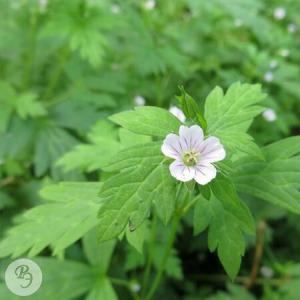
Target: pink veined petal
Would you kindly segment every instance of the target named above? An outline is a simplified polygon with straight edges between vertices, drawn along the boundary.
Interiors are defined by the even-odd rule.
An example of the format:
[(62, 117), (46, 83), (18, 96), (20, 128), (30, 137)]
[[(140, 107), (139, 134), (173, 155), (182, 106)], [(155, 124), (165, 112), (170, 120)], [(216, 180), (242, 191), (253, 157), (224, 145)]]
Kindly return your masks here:
[(191, 150), (198, 149), (204, 138), (204, 134), (202, 129), (199, 125), (194, 125), (190, 127), (185, 126), (181, 125), (179, 131), (180, 142), (184, 150)]
[(200, 164), (195, 167), (195, 178), (194, 176), (195, 181), (201, 185), (204, 185), (208, 183), (216, 177), (217, 172), (215, 167), (211, 164), (207, 163), (208, 164)]
[(182, 152), (181, 146), (179, 140), (179, 136), (175, 134), (168, 134), (163, 142), (163, 144), (161, 148), (162, 153), (166, 156), (172, 158), (176, 159), (180, 159), (181, 156), (183, 151)]
[(206, 162), (208, 163), (215, 162), (223, 160), (226, 156), (226, 153), (224, 148), (219, 139), (215, 137), (210, 137), (208, 138), (202, 142), (198, 149), (200, 153), (201, 162)]
[(189, 181), (193, 179), (195, 175), (195, 168), (193, 167), (188, 167), (183, 164), (183, 162), (177, 160), (170, 164), (169, 168), (171, 175), (180, 181), (185, 182)]

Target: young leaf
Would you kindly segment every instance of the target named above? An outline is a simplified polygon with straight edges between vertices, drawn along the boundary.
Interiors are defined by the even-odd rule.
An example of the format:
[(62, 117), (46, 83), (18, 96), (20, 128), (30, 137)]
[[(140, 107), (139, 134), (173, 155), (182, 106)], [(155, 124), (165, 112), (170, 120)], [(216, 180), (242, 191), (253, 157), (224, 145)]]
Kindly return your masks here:
[(138, 107), (134, 109), (136, 110), (122, 112), (111, 116), (109, 119), (115, 123), (121, 125), (122, 127), (127, 129), (138, 134), (148, 135), (153, 136), (164, 137), (171, 132), (178, 133), (179, 128), (181, 123), (177, 118), (167, 111), (161, 108), (147, 106), (149, 107)]
[(205, 117), (208, 127), (208, 134), (209, 134), (219, 137), (231, 155), (240, 151), (240, 152), (253, 155), (262, 158), (259, 148), (254, 143), (251, 138), (246, 132), (251, 124), (255, 116), (262, 112), (262, 108), (257, 105), (265, 96), (261, 91), (260, 85), (242, 84), (238, 82), (229, 87), (225, 95), (220, 87), (216, 87), (208, 96), (205, 103)]
[(247, 208), (238, 198), (231, 183), (224, 180), (215, 180), (214, 184), (211, 188), (210, 198), (206, 199), (201, 194), (195, 208), (194, 217), (194, 227), (195, 233), (199, 233), (209, 227), (208, 234), (208, 245), (211, 252), (217, 250), (218, 256), (226, 271), (232, 280), (235, 278), (239, 270), (241, 261), (241, 257), (244, 253), (245, 249), (244, 233), (253, 234), (254, 230), (254, 225), (253, 220)]
[(19, 224), (17, 224), (8, 231), (6, 236), (0, 241), (0, 257), (4, 257), (10, 255), (16, 257), (29, 251), (29, 256), (35, 256), (47, 246), (52, 246), (54, 253), (61, 251), (77, 240), (97, 224), (97, 212), (100, 206), (95, 202), (99, 201), (98, 195), (100, 187), (100, 183), (63, 183), (47, 187), (41, 192), (42, 196), (52, 202), (34, 207), (23, 214)]
[(15, 99), (15, 107), (16, 111), (21, 118), (26, 118), (29, 116), (31, 117), (42, 116), (46, 114), (46, 110), (41, 103), (37, 101), (37, 95), (33, 93), (28, 92), (18, 95)]
[(203, 129), (205, 131), (207, 127), (207, 124), (205, 119), (204, 118), (199, 106), (193, 98), (188, 94), (186, 92), (182, 86), (178, 88), (181, 90), (181, 95), (177, 97), (181, 105), (181, 107), (186, 117), (196, 122), (198, 122)]
[(129, 224), (126, 229), (126, 236), (127, 240), (138, 252), (142, 254), (143, 252), (143, 246), (145, 241), (149, 236), (149, 223), (145, 221), (143, 224), (136, 229), (132, 230), (131, 231), (130, 224)]
[(96, 235), (97, 231), (96, 228), (92, 228), (83, 238), (83, 248), (86, 256), (90, 264), (96, 267), (99, 274), (105, 274), (108, 270), (108, 269), (116, 242), (116, 240), (112, 240), (102, 243), (98, 243), (96, 238), (97, 234)]
[(115, 292), (112, 286), (110, 280), (105, 277), (101, 277), (97, 282), (96, 284), (87, 296), (86, 300), (118, 300), (117, 294)]
[(299, 182), (300, 170), (300, 136), (294, 136), (274, 143), (263, 148), (263, 152), (266, 158), (266, 161), (261, 161), (248, 157), (243, 158), (237, 161), (235, 170), (234, 179), (236, 186), (241, 192), (246, 193), (267, 201), (296, 213), (300, 214), (300, 186)]
[(100, 192), (100, 197), (103, 201), (99, 211), (99, 237), (100, 241), (108, 240), (118, 236), (129, 222), (132, 228), (136, 228), (141, 225), (149, 214), (153, 200), (157, 197), (163, 202), (166, 194), (164, 189), (169, 189), (168, 197), (173, 197), (175, 202), (175, 189), (170, 188), (164, 181), (161, 181), (161, 168), (167, 168), (162, 163), (164, 158), (160, 151), (160, 143), (152, 143), (138, 147), (134, 146), (120, 152), (106, 169), (108, 171), (119, 172), (104, 182)]

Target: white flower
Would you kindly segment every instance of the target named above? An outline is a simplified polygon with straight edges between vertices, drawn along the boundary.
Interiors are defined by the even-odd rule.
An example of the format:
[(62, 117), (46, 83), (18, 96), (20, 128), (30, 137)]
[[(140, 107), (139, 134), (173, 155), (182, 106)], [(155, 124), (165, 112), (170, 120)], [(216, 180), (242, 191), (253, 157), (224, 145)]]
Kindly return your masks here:
[(244, 24), (243, 20), (239, 19), (235, 19), (234, 23), (235, 27), (240, 27)]
[(111, 7), (111, 12), (114, 14), (119, 14), (121, 11), (121, 9), (119, 5), (117, 4), (112, 4)]
[(271, 69), (273, 69), (277, 68), (278, 64), (277, 60), (271, 60), (269, 65)]
[(269, 122), (273, 122), (277, 119), (277, 115), (275, 111), (273, 109), (269, 108), (265, 110), (262, 115), (263, 115), (264, 119)]
[(272, 278), (274, 276), (274, 272), (273, 269), (267, 266), (262, 266), (260, 270), (261, 273), (263, 277), (268, 278)]
[(297, 30), (297, 25), (293, 23), (289, 23), (287, 28), (288, 32), (293, 33), (295, 33)]
[(272, 82), (274, 78), (274, 76), (272, 72), (270, 71), (269, 71), (265, 73), (264, 76), (264, 81), (268, 82)]
[(153, 10), (155, 8), (156, 4), (155, 0), (149, 0), (145, 1), (143, 5), (146, 10)]
[(274, 11), (274, 13), (273, 14), (275, 19), (280, 20), (284, 19), (286, 15), (286, 11), (285, 8), (281, 7), (277, 7)]
[(10, 5), (11, 9), (15, 10), (19, 10), (20, 9), (22, 4), (21, 4), (20, 0), (11, 0), (10, 3)]
[(179, 136), (172, 133), (167, 135), (161, 148), (162, 153), (166, 156), (175, 159), (175, 160), (169, 167), (171, 175), (180, 181), (186, 182), (193, 179), (202, 186), (206, 184), (216, 177), (217, 170), (212, 163), (223, 160), (225, 158), (226, 154), (224, 149), (218, 138), (214, 137), (209, 137), (204, 140), (204, 134), (202, 129), (199, 125), (195, 125), (188, 127), (181, 125), (179, 131)]
[(138, 293), (140, 291), (141, 287), (141, 285), (139, 283), (135, 282), (131, 283), (131, 287), (130, 285), (132, 291), (136, 293)]
[(182, 123), (184, 123), (186, 119), (186, 117), (183, 112), (182, 110), (175, 106), (171, 106), (169, 109), (169, 112), (179, 119)]
[(41, 13), (42, 13), (46, 12), (48, 3), (48, 0), (40, 0), (38, 1), (39, 7), (39, 9)]
[(279, 55), (281, 55), (283, 57), (288, 57), (289, 55), (289, 50), (287, 49), (282, 49), (279, 51)]
[(145, 106), (146, 102), (145, 98), (139, 95), (136, 95), (134, 98), (134, 104), (137, 106)]

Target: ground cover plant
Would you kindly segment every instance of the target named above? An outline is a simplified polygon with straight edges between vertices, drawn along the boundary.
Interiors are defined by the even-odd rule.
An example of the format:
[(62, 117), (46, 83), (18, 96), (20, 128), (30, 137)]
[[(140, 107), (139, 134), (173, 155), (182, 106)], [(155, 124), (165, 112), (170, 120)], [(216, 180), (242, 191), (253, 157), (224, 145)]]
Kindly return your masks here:
[(215, 300), (231, 299), (297, 300), (300, 292), (299, 220), (300, 208), (300, 109), (299, 2), (294, 0), (232, 0), (228, 1), (166, 0), (132, 0), (120, 1), (74, 0), (70, 1), (48, 0), (0, 0), (0, 265), (0, 300), (21, 299), (7, 288), (4, 275), (7, 265), (16, 258), (27, 257), (38, 263), (43, 273), (42, 287), (27, 299), (148, 300), (154, 299)]

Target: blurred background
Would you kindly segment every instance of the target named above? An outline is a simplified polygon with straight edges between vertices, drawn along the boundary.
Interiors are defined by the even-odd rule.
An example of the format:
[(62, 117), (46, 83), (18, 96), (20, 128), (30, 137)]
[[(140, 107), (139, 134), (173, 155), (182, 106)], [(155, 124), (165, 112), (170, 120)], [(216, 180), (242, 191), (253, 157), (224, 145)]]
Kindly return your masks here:
[[(267, 108), (254, 122), (250, 132), (259, 145), (263, 145), (300, 132), (300, 17), (300, 0), (128, 0), (0, 0), (0, 239), (20, 213), (42, 202), (38, 193), (41, 187), (50, 182), (67, 181), (96, 181), (102, 177), (98, 170), (106, 154), (114, 147), (115, 131), (105, 120), (110, 114), (136, 106), (153, 105), (169, 108), (177, 105), (175, 95), (180, 93), (177, 86), (181, 85), (202, 105), (207, 94), (217, 85), (226, 88), (234, 82), (261, 83), (268, 96), (263, 104)], [(189, 219), (182, 225), (181, 234), (186, 243), (177, 246), (168, 270), (170, 281), (165, 287), (164, 299), (200, 299), (221, 300), (230, 299), (299, 300), (300, 290), (300, 231), (299, 218), (273, 206), (249, 199), (249, 204), (257, 220), (266, 225), (262, 233), (265, 240), (265, 248), (258, 282), (251, 291), (243, 287), (243, 276), (248, 276), (251, 269), (255, 241), (249, 240), (248, 250), (242, 266), (241, 276), (234, 285), (229, 283), (215, 255), (208, 253), (205, 235), (194, 239)], [(114, 254), (119, 265), (123, 261), (123, 271), (134, 281), (142, 264), (137, 252), (121, 244)], [(85, 261), (81, 245), (77, 242), (65, 251), (64, 258)], [(86, 298), (84, 291), (74, 295), (65, 293), (63, 299)], [(120, 299), (130, 299), (121, 287)], [(290, 271), (295, 275), (295, 279), (286, 281)], [(6, 296), (0, 290), (0, 300), (7, 300)], [(54, 285), (48, 294), (56, 296)], [(43, 255), (50, 256), (47, 250)]]

